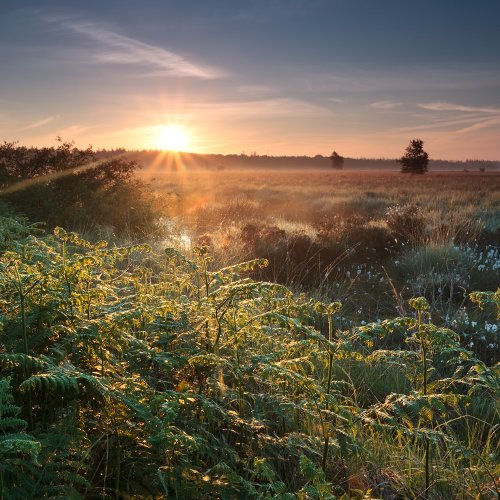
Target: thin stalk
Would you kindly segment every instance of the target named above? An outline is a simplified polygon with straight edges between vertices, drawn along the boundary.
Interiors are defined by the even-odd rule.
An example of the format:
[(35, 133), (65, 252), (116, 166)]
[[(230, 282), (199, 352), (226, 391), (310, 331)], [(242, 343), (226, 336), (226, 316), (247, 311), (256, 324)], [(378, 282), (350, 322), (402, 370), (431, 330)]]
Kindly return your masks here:
[[(331, 387), (332, 374), (333, 366), (333, 354), (329, 349), (328, 360), (328, 374), (326, 391), (327, 399), (325, 407), (327, 413), (329, 409), (329, 398)], [(329, 437), (326, 426), (324, 428), (323, 426), (324, 442), (322, 460), (322, 468), (325, 473), (326, 471), (326, 466), (329, 447)], [(328, 318), (328, 339), (331, 344), (333, 337), (333, 328), (332, 317), (329, 313)]]
[[(28, 338), (27, 329), (26, 313), (25, 300), (26, 296), (21, 277), (17, 268), (16, 269), (17, 287), (19, 295), (20, 303), (21, 320), (24, 349), (24, 353), (27, 357), (29, 354)], [(32, 407), (31, 394), (28, 390), (27, 396), (28, 402), (28, 414), (30, 429), (33, 429), (33, 420)], [(27, 359), (25, 359), (23, 365), (23, 374), (25, 381), (28, 377)]]
[[(419, 337), (422, 353), (423, 377), (423, 393), (425, 397), (427, 394), (427, 349), (426, 340), (424, 337), (424, 332), (422, 326), (422, 311), (417, 309), (417, 321)], [(430, 440), (426, 437), (425, 442), (424, 464), (425, 470), (425, 483), (424, 500), (428, 500), (428, 495), (430, 484)]]

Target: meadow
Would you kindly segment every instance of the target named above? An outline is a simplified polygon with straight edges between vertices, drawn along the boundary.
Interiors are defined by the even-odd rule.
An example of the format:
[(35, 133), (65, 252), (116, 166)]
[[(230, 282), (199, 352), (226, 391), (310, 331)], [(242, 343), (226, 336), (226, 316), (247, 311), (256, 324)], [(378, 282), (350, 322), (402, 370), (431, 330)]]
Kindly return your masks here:
[[(3, 498), (228, 498), (335, 499), (363, 498), (492, 499), (499, 496), (500, 375), (498, 359), (499, 277), (500, 270), (498, 198), (500, 175), (495, 173), (437, 172), (409, 177), (393, 172), (332, 171), (325, 169), (143, 170), (130, 177), (130, 165), (112, 164), (120, 180), (119, 191), (101, 164), (68, 178), (8, 196), (0, 218), (0, 489)], [(21, 212), (38, 214), (48, 192), (68, 192), (67, 205), (87, 217), (67, 219), (66, 229), (21, 216)], [(61, 145), (64, 160), (81, 158), (80, 152)], [(65, 211), (45, 205), (48, 222)], [(89, 189), (80, 197), (84, 177), (98, 192), (94, 199)], [(155, 223), (140, 224), (153, 215), (140, 204), (155, 208)]]
[(500, 267), (498, 243), (500, 239), (500, 173), (438, 171), (422, 176), (406, 176), (394, 171), (334, 171), (330, 169), (283, 169), (171, 170), (164, 173), (145, 170), (141, 174), (155, 192), (167, 197), (166, 210), (169, 232), (168, 243), (184, 251), (200, 244), (208, 245), (216, 264), (223, 266), (254, 258), (267, 258), (269, 266), (258, 273), (258, 278), (285, 284), (297, 292), (305, 291), (323, 300), (341, 300), (350, 322), (373, 321), (400, 311), (403, 301), (422, 294), (431, 301), (436, 319), (449, 325), (460, 315), (468, 293), (473, 290), (495, 290), (500, 282)]

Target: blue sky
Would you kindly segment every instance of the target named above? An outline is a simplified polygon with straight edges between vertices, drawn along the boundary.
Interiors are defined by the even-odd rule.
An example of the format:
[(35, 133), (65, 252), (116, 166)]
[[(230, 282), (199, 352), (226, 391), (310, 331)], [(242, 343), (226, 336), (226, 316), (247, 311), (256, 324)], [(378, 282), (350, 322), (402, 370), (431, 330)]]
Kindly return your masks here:
[(145, 148), (156, 147), (158, 136), (166, 125), (183, 127), (189, 136), (187, 149), (202, 152), (329, 155), (333, 149), (350, 157), (399, 157), (412, 137), (422, 138), (432, 158), (461, 159), (500, 159), (500, 0), (398, 0), (201, 0), (124, 2), (120, 1), (3, 1), (0, 21), (0, 140), (18, 140), (23, 144), (52, 145), (58, 135), (81, 146)]

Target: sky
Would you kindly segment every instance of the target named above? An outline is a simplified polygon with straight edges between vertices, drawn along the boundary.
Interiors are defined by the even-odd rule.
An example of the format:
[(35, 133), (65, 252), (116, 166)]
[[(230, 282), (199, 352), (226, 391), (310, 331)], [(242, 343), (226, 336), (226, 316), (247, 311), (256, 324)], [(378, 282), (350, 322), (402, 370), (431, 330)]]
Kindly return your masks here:
[(412, 138), (421, 138), (431, 158), (455, 160), (478, 159), (500, 160), (500, 0), (169, 0), (72, 0), (3, 0), (0, 21), (0, 141), (18, 141), (23, 145), (52, 146), (58, 136), (81, 147), (142, 149), (159, 148), (159, 137), (167, 130), (185, 130), (185, 150), (202, 153), (235, 153), (281, 155), (330, 155), (333, 150), (346, 157), (399, 158)]

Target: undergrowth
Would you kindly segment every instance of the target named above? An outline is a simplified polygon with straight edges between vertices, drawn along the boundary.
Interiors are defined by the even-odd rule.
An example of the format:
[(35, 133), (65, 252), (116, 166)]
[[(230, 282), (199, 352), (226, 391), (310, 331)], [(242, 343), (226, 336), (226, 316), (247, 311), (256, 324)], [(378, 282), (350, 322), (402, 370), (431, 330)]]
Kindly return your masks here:
[[(432, 323), (432, 309), (425, 297), (404, 301), (401, 316), (365, 324), (344, 322), (340, 302), (320, 302), (274, 282), (252, 278), (269, 263), (261, 258), (221, 268), (215, 267), (207, 246), (197, 247), (189, 257), (172, 248), (156, 254), (146, 245), (111, 247), (104, 241), (91, 243), (58, 227), (52, 236), (38, 235), (21, 220), (1, 220), (2, 244), (0, 262), (0, 477), (3, 498), (300, 498), (494, 498), (498, 493), (500, 366), (485, 362), (465, 348), (458, 331)], [(498, 292), (472, 294), (474, 303), (493, 325), (499, 301)]]

